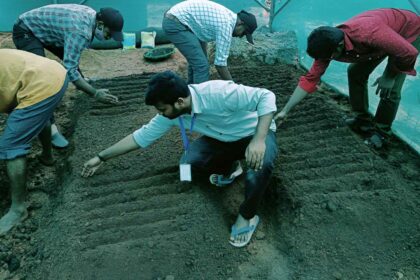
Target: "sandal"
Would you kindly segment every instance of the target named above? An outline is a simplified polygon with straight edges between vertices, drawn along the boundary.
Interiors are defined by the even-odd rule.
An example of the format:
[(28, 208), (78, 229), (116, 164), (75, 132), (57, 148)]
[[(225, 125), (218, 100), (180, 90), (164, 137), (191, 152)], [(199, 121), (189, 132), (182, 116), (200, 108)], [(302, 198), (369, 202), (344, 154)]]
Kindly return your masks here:
[[(251, 219), (249, 221), (249, 226), (238, 229), (233, 224), (229, 242), (232, 246), (237, 247), (243, 247), (247, 245), (250, 241), (252, 237), (252, 236), (256, 229), (259, 223), (259, 217), (260, 216), (256, 215)], [(235, 242), (236, 237), (243, 234), (246, 233), (247, 235), (246, 240), (242, 242)]]
[(225, 176), (220, 174), (211, 174), (209, 178), (211, 184), (215, 185), (218, 187), (223, 187), (230, 184), (239, 176), (243, 173), (243, 170), (241, 165), (239, 161), (236, 161), (236, 167), (234, 172), (228, 177)]

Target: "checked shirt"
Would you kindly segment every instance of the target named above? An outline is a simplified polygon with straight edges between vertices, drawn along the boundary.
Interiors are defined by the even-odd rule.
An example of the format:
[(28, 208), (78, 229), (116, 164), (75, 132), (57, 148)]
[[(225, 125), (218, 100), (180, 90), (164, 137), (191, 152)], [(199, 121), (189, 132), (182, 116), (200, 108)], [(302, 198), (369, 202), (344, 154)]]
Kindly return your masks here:
[(188, 1), (184, 1), (172, 7), (168, 12), (174, 16), (183, 24), (189, 27), (193, 33), (197, 36), (200, 41), (207, 42), (215, 41), (216, 45), (215, 65), (222, 66), (226, 66), (234, 28), (237, 20), (237, 15), (225, 7), (212, 1), (202, 0), (192, 0)]
[(81, 78), (81, 74), (77, 71), (81, 54), (84, 49), (89, 47), (96, 22), (96, 11), (89, 7), (75, 4), (59, 4), (57, 5), (48, 5), (26, 12), (19, 17), (38, 39), (44, 44), (64, 48), (64, 53), (63, 62), (64, 66), (67, 70), (70, 81), (74, 81)]

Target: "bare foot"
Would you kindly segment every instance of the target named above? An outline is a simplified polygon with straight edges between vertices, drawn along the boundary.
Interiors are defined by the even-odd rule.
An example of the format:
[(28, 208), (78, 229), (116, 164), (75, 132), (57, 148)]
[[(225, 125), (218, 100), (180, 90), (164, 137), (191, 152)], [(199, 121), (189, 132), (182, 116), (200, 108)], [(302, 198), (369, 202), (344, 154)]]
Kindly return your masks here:
[(0, 236), (5, 234), (11, 229), (18, 224), (23, 221), (28, 217), (28, 213), (26, 209), (22, 211), (14, 210), (10, 209), (9, 212), (0, 219)]

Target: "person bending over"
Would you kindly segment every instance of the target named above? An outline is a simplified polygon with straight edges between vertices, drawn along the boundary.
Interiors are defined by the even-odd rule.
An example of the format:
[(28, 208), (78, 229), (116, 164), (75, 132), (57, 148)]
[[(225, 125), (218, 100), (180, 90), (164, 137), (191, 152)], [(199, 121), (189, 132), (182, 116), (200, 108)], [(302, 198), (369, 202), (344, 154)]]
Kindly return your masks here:
[[(63, 61), (64, 66), (68, 72), (68, 76), (70, 80), (75, 86), (100, 102), (115, 104), (118, 102), (118, 98), (110, 94), (108, 89), (97, 89), (92, 86), (86, 81), (79, 68), (79, 61), (83, 50), (89, 47), (94, 37), (100, 40), (107, 40), (112, 38), (117, 41), (123, 41), (122, 29), (123, 27), (123, 17), (118, 11), (112, 8), (103, 8), (98, 12), (87, 6), (74, 4), (52, 4), (28, 11), (19, 16), (17, 21), (13, 27), (13, 41), (17, 49), (24, 50), (45, 57), (45, 49), (50, 51)], [(59, 148), (63, 148), (67, 147), (69, 143), (58, 130), (52, 117), (52, 142), (54, 147)]]
[(207, 42), (215, 42), (216, 50), (215, 59), (214, 63), (221, 79), (226, 80), (232, 80), (227, 64), (232, 37), (241, 37), (245, 36), (249, 43), (254, 44), (252, 34), (257, 27), (257, 24), (255, 16), (243, 10), (236, 14), (225, 7), (212, 1), (202, 0), (192, 0), (188, 1), (183, 1), (170, 8), (164, 15), (162, 27), (166, 35), (169, 39), (179, 50), (187, 60), (188, 64), (188, 83), (198, 84), (209, 80), (209, 63), (207, 57)]
[(9, 115), (3, 133), (0, 137), (0, 160), (5, 160), (11, 189), (11, 206), (9, 210), (0, 220), (0, 235), (4, 234), (28, 216), (25, 204), (26, 195), (26, 177), (27, 165), (26, 156), (29, 152), (31, 141), (38, 135), (42, 145), (42, 153), (37, 157), (43, 165), (50, 166), (54, 164), (51, 148), (51, 128), (50, 119), (54, 110), (62, 98), (67, 88), (68, 80), (65, 69), (57, 62), (28, 52), (11, 49), (0, 49), (0, 113), (5, 113)]
[[(378, 9), (362, 13), (335, 27), (322, 26), (312, 31), (308, 38), (307, 53), (315, 60), (308, 73), (300, 78), (299, 83), (286, 105), (274, 118), (279, 122), (285, 119), (290, 110), (295, 106), (309, 93), (316, 91), (316, 86), (332, 60), (351, 63), (348, 68), (348, 78), (350, 102), (356, 117), (347, 118), (346, 122), (353, 130), (366, 132), (370, 134), (366, 142), (375, 148), (381, 149), (392, 133), (391, 127), (397, 113), (401, 96), (401, 91), (406, 75), (417, 75), (414, 68), (420, 45), (420, 17), (408, 10), (392, 9)], [(368, 90), (367, 85), (369, 76), (373, 71), (385, 58), (388, 58), (387, 64), (382, 76), (377, 79), (373, 85), (377, 85), (376, 94), (380, 94), (380, 101), (373, 119), (368, 111)]]

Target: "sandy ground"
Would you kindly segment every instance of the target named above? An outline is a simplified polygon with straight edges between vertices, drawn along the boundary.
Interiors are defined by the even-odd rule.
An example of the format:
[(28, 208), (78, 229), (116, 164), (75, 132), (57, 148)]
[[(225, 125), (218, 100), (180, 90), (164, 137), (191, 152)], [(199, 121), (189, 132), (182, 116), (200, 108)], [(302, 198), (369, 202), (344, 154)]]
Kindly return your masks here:
[[(0, 279), (287, 279), (420, 279), (420, 157), (396, 138), (385, 151), (379, 153), (367, 147), (361, 137), (340, 124), (342, 118), (350, 112), (347, 99), (327, 90), (305, 99), (277, 132), (279, 153), (272, 182), (261, 207), (260, 215), (262, 222), (251, 244), (245, 249), (232, 248), (228, 243), (229, 230), (243, 195), (243, 182), (239, 180), (225, 190), (208, 185), (205, 178), (191, 184), (180, 184), (177, 165), (182, 145), (178, 130), (174, 129), (151, 147), (107, 162), (97, 175), (86, 180), (79, 176), (83, 162), (147, 122), (156, 112), (144, 104), (144, 92), (151, 73), (171, 69), (185, 75), (185, 62), (178, 52), (169, 60), (159, 63), (146, 63), (142, 57), (144, 50), (116, 50), (100, 51), (88, 50), (83, 53), (81, 68), (85, 75), (95, 80), (95, 86), (109, 89), (122, 100), (118, 107), (96, 103), (71, 86), (56, 114), (58, 124), (71, 142), (70, 148), (54, 152), (59, 164), (52, 168), (40, 166), (33, 157), (40, 148), (36, 142), (29, 158), (28, 202), (30, 217), (7, 236), (0, 238)], [(231, 64), (231, 71), (235, 81), (252, 86), (265, 87), (276, 93), (278, 107), (284, 105), (302, 71), (291, 65), (277, 63), (266, 65), (242, 55)], [(9, 204), (8, 184), (4, 163), (0, 163), (0, 212), (5, 213)], [(9, 34), (0, 36), (0, 47), (12, 47)], [(3, 115), (0, 119), (0, 129), (6, 119)]]

